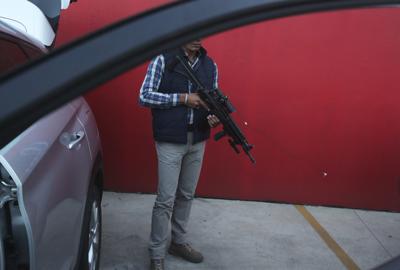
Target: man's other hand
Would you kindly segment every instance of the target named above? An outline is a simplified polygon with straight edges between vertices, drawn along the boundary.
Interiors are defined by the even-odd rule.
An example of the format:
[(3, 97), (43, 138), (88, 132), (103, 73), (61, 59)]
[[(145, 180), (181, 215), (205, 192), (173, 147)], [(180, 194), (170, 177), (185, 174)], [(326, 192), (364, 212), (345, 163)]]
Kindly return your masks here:
[(209, 109), (205, 102), (203, 101), (197, 93), (190, 93), (192, 94), (188, 94), (187, 102), (186, 103), (187, 106), (193, 108), (198, 109), (201, 107), (202, 107), (208, 111)]
[(220, 124), (220, 120), (214, 115), (211, 115), (207, 116), (207, 119), (210, 126), (211, 127), (213, 128), (219, 125)]

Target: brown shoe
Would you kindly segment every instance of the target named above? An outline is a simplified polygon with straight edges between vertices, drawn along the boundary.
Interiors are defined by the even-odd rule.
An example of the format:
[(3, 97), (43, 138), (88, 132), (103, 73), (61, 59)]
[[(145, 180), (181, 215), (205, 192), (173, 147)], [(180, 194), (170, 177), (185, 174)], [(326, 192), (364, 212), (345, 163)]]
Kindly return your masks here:
[(175, 256), (178, 256), (190, 262), (195, 263), (199, 263), (203, 261), (203, 257), (201, 253), (195, 250), (188, 244), (187, 243), (183, 244), (176, 244), (172, 242), (169, 248), (168, 253)]
[(166, 269), (164, 267), (164, 259), (151, 259), (150, 268), (150, 270), (162, 270)]

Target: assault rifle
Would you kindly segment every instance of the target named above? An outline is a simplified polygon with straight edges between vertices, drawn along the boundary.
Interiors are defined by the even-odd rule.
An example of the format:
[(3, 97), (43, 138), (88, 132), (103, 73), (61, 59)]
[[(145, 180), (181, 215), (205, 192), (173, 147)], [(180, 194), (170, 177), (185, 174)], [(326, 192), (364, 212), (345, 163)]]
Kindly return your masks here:
[(241, 146), (243, 150), (250, 159), (252, 163), (256, 162), (250, 153), (250, 150), (254, 147), (248, 143), (245, 137), (237, 125), (234, 121), (230, 116), (230, 113), (234, 112), (235, 110), (233, 106), (226, 96), (218, 89), (214, 89), (210, 90), (206, 89), (202, 83), (198, 79), (194, 73), (192, 69), (184, 59), (178, 54), (176, 57), (178, 61), (182, 64), (190, 80), (193, 84), (197, 86), (197, 92), (202, 100), (204, 101), (210, 110), (210, 113), (218, 117), (223, 127), (223, 130), (217, 133), (214, 137), (215, 141), (219, 140), (225, 136), (229, 136), (228, 142), (235, 151), (236, 153), (240, 153), (239, 149), (237, 148), (237, 144)]

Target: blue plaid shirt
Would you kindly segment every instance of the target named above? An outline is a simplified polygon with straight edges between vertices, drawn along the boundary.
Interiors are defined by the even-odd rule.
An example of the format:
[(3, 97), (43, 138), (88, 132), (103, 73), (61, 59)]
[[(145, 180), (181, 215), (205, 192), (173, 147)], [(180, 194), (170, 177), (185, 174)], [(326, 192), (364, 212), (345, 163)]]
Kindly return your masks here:
[[(143, 106), (152, 108), (156, 108), (167, 109), (179, 105), (179, 93), (164, 93), (158, 92), (163, 73), (165, 69), (165, 60), (163, 55), (159, 55), (151, 61), (148, 67), (147, 72), (140, 90), (139, 103)], [(218, 71), (217, 66), (214, 62), (215, 67), (214, 78), (213, 84), (214, 88), (218, 88)], [(189, 116), (189, 123), (193, 123), (193, 109), (190, 108), (188, 118)], [(198, 63), (199, 59), (197, 57), (193, 63), (189, 63), (193, 69)], [(189, 93), (191, 92), (192, 84), (189, 80), (188, 82), (188, 89)]]

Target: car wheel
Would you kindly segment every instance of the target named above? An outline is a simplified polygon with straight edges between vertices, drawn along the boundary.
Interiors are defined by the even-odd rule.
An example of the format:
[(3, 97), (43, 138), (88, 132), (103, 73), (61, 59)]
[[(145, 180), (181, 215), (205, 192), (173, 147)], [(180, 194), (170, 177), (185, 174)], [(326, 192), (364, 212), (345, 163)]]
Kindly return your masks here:
[(82, 237), (84, 237), (83, 242), (83, 246), (81, 256), (81, 261), (79, 269), (90, 270), (98, 270), (100, 261), (101, 237), (102, 218), (101, 203), (101, 192), (97, 186), (93, 185), (89, 191), (85, 215), (86, 215), (85, 220), (86, 225), (83, 231)]

